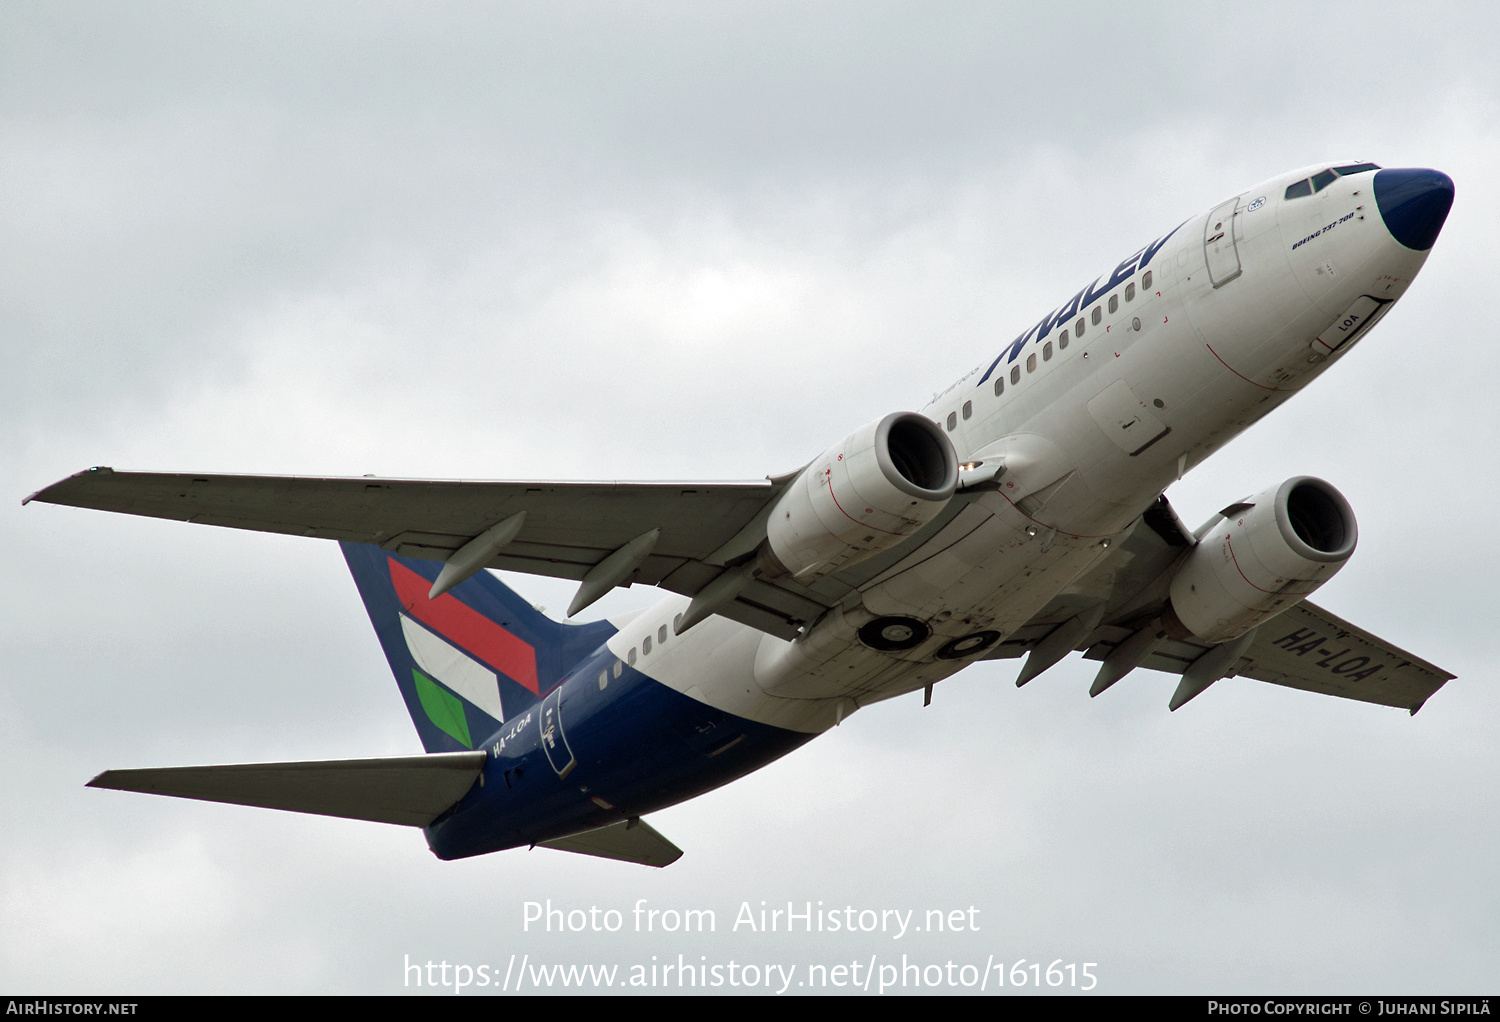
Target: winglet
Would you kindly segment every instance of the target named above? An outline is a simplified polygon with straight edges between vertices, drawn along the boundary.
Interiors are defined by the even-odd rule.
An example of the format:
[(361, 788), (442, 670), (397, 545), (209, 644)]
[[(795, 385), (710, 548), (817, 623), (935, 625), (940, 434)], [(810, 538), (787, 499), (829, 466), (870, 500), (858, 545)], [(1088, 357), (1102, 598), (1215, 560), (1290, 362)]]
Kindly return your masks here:
[(42, 495), (64, 485), (75, 479), (98, 473), (113, 473), (113, 468), (106, 466), (95, 466), (74, 474), (58, 482), (34, 492), (22, 500), (22, 507), (28, 504), (33, 500), (37, 499), (48, 500)]

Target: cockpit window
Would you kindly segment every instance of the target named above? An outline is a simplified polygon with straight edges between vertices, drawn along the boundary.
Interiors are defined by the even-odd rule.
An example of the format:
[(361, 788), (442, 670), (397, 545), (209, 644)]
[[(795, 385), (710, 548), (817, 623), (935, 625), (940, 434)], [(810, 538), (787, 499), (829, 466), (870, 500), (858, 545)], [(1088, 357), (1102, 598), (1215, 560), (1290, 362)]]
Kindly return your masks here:
[(1337, 175), (1331, 170), (1326, 170), (1314, 176), (1311, 179), (1314, 192), (1320, 191), (1337, 179)]
[(1309, 181), (1304, 179), (1288, 187), (1285, 192), (1284, 199), (1289, 200), (1310, 195), (1312, 191)]
[(1335, 173), (1341, 176), (1348, 176), (1374, 170), (1380, 169), (1379, 165), (1372, 163), (1362, 163), (1360, 164), (1350, 165), (1332, 168)]

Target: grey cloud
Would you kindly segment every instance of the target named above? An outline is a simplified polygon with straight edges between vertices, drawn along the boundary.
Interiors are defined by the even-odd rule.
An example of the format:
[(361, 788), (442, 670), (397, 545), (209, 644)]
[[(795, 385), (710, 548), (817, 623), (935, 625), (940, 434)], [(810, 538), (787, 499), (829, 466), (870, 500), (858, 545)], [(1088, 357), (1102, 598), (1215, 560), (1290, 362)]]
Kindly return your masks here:
[[(0, 973), (16, 990), (402, 990), (402, 956), (503, 963), (513, 949), (558, 961), (676, 954), (681, 944), (520, 934), (522, 900), (705, 905), (731, 915), (741, 900), (982, 906), (994, 928), (920, 953), (1098, 960), (1105, 991), (1475, 989), (1488, 981), (1497, 937), (1488, 850), (1495, 844), (1489, 509), (1495, 357), (1474, 317), (1474, 296), (1486, 294), (1497, 91), (1476, 50), (1495, 28), (1488, 7), (1195, 7), (417, 5), (210, 7), (93, 5), (7, 6), (0, 13), (0, 309), (5, 534), (0, 732), (9, 825), (0, 839)], [(1018, 692), (1011, 663), (978, 665), (940, 686), (930, 709), (913, 696), (866, 710), (788, 759), (653, 820), (689, 854), (660, 875), (538, 850), (438, 864), (412, 832), (82, 789), (102, 767), (412, 753), (417, 743), (336, 551), (331, 545), (15, 504), (25, 492), (86, 466), (439, 475), (749, 477), (790, 467), (870, 417), (920, 403), (1145, 239), (1263, 175), (1342, 153), (1448, 169), (1460, 196), (1427, 270), (1399, 309), (1330, 375), (1171, 489), (1189, 522), (1281, 476), (1315, 471), (1348, 492), (1362, 523), (1362, 548), (1320, 602), (1461, 675), (1416, 717), (1230, 681), (1169, 717), (1170, 679), (1145, 673), (1090, 701), (1088, 665), (1070, 661)], [(882, 951), (865, 943), (715, 935), (690, 951), (813, 960)], [(516, 588), (557, 611), (570, 587), (519, 577)], [(602, 612), (650, 600), (635, 589), (612, 596)]]

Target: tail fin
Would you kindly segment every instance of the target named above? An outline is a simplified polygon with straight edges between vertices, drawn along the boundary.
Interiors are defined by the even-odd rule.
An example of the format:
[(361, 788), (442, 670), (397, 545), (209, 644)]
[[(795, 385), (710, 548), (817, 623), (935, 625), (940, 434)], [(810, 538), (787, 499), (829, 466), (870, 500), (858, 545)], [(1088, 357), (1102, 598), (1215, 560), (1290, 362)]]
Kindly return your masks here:
[(341, 547), (425, 749), (430, 753), (470, 750), (500, 727), (500, 723), (535, 703), (564, 679), (568, 671), (616, 631), (607, 621), (574, 626), (548, 618), (487, 571), (482, 571), (431, 601), (427, 595), (442, 566), (440, 562), (398, 557), (372, 545), (341, 542)]

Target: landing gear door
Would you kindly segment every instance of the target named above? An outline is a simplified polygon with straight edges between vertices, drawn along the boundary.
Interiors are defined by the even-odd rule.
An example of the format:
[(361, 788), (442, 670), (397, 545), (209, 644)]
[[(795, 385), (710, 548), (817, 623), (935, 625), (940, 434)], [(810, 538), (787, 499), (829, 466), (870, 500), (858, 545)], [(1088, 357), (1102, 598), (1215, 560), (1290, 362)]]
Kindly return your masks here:
[(548, 761), (560, 778), (565, 778), (577, 763), (563, 733), (560, 711), (560, 704), (563, 686), (559, 685), (542, 702), (539, 718), (542, 746)]
[(1210, 213), (1205, 226), (1204, 244), (1205, 256), (1210, 279), (1214, 288), (1221, 287), (1240, 275), (1242, 271), (1236, 243), (1236, 224), (1238, 196), (1219, 205)]

